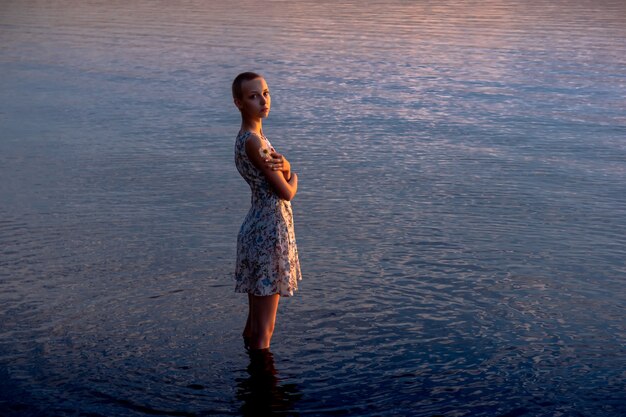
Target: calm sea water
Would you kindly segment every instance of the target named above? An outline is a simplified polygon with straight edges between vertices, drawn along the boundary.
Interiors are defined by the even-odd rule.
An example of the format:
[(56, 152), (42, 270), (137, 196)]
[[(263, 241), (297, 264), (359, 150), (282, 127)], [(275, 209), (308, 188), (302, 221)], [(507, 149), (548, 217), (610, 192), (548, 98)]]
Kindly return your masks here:
[[(626, 414), (626, 6), (623, 1), (406, 1), (346, 2), (324, 1), (1, 1), (0, 9), (0, 416), (234, 416), (238, 415), (375, 416), (614, 416)], [(247, 300), (232, 291), (236, 235), (249, 204), (249, 190), (234, 168), (233, 147), (240, 120), (229, 93), (231, 78), (245, 69), (264, 73), (272, 90), (273, 110), (263, 129), (274, 145), (289, 157), (302, 182), (293, 205), (304, 279), (297, 297), (281, 300), (272, 357), (249, 359), (241, 343)]]

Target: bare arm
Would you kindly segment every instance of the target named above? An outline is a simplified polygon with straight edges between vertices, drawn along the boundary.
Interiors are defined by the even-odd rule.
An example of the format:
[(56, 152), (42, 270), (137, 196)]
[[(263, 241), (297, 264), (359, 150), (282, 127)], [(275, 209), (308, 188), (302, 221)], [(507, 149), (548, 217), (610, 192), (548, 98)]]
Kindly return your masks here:
[(298, 181), (297, 175), (289, 170), (290, 178), (284, 174), (282, 170), (273, 170), (261, 155), (259, 151), (264, 144), (258, 136), (251, 134), (245, 145), (247, 155), (253, 165), (261, 171), (279, 198), (289, 201), (294, 197), (297, 191)]
[(275, 171), (281, 171), (287, 181), (291, 178), (291, 167), (289, 162), (283, 155), (278, 153), (274, 150), (272, 150), (268, 159), (266, 159), (266, 163), (270, 163), (270, 168)]

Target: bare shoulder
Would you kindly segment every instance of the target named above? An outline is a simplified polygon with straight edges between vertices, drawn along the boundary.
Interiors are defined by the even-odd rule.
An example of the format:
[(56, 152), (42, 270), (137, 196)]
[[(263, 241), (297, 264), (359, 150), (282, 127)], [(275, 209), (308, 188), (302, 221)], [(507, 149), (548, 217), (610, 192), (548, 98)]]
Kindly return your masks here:
[(266, 147), (265, 143), (261, 137), (251, 132), (246, 140), (245, 145), (245, 149), (247, 154), (250, 159), (254, 160), (258, 158), (263, 159), (260, 153), (261, 149)]
[(249, 134), (245, 141), (246, 149), (253, 147), (255, 151), (256, 150), (262, 146), (263, 142), (262, 138), (258, 135), (252, 132), (249, 132)]
[(249, 158), (253, 165), (263, 172), (267, 171), (271, 171), (265, 162), (264, 157), (265, 153), (269, 154), (269, 152), (266, 148), (265, 143), (261, 137), (253, 133), (250, 133), (249, 137), (246, 141), (245, 145), (245, 149), (247, 157)]

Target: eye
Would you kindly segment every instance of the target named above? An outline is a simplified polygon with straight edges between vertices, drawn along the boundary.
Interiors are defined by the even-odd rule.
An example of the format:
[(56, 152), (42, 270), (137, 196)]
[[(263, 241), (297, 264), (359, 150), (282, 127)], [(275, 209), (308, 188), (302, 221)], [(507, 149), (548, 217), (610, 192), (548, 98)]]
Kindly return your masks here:
[(270, 95), (269, 91), (265, 91), (267, 92), (264, 92), (264, 96), (266, 97), (270, 96)]

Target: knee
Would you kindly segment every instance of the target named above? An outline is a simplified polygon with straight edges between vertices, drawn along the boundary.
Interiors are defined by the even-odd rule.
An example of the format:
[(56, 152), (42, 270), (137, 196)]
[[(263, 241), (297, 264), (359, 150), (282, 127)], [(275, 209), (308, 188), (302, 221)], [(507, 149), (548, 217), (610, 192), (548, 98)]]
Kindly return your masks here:
[(269, 334), (271, 336), (273, 334), (275, 325), (274, 322), (270, 322), (272, 323), (268, 323), (265, 330), (266, 334)]
[(269, 339), (273, 335), (274, 329), (274, 325), (272, 324), (266, 324), (268, 325), (261, 326), (257, 329), (256, 333), (258, 338), (265, 339)]
[(251, 341), (251, 347), (254, 349), (262, 349), (270, 347), (271, 340), (273, 333), (273, 326), (269, 326), (271, 327), (266, 327), (258, 329), (253, 334)]

